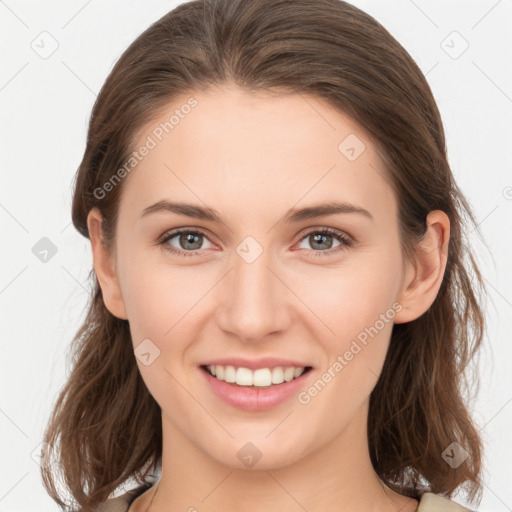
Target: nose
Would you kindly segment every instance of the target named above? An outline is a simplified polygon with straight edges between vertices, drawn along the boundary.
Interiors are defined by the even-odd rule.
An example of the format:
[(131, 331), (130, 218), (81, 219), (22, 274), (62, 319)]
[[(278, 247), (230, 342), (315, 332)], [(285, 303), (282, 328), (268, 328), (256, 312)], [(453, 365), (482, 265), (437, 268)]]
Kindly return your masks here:
[(286, 330), (290, 324), (290, 311), (288, 302), (293, 294), (286, 286), (282, 277), (271, 266), (271, 262), (267, 252), (263, 252), (255, 261), (249, 262), (236, 253), (232, 270), (227, 274), (221, 284), (221, 293), (220, 304), (216, 312), (218, 326), (224, 331), (229, 333), (246, 342), (254, 342)]

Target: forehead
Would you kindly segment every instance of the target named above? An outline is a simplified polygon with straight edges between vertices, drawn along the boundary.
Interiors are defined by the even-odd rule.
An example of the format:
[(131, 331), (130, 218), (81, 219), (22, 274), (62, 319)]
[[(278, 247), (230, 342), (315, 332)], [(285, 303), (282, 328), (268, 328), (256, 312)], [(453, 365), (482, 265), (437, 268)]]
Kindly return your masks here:
[(369, 206), (378, 199), (393, 211), (395, 201), (390, 188), (384, 178), (384, 168), (366, 131), (353, 119), (316, 97), (289, 93), (249, 92), (233, 86), (192, 92), (176, 98), (160, 112), (158, 116), (140, 130), (132, 149), (144, 154), (130, 173), (122, 201), (131, 206), (130, 210), (140, 212), (151, 202), (167, 199), (198, 201), (225, 209), (236, 206), (263, 212), (272, 205), (291, 207), (298, 203), (316, 202), (320, 199), (343, 200)]

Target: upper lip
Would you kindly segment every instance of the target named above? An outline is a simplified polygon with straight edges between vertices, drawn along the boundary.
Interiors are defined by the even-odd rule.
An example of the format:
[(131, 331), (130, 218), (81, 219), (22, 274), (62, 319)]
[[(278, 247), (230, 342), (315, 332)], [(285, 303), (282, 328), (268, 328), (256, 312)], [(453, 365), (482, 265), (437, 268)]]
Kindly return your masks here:
[(253, 370), (261, 368), (288, 367), (310, 367), (312, 366), (303, 363), (287, 359), (271, 357), (266, 357), (258, 359), (248, 359), (237, 357), (232, 358), (222, 358), (210, 360), (201, 364), (205, 366), (220, 365), (230, 365), (238, 368), (241, 367), (247, 368)]

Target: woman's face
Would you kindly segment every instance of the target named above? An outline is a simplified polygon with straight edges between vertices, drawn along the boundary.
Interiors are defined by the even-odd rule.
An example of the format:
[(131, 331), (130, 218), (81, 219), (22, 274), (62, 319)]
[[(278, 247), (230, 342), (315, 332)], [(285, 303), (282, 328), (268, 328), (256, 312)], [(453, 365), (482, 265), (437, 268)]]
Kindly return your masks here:
[[(209, 457), (232, 467), (247, 467), (261, 455), (258, 468), (283, 467), (332, 444), (345, 430), (365, 435), (368, 399), (382, 369), (394, 321), (400, 321), (401, 300), (408, 268), (400, 250), (396, 200), (371, 141), (359, 125), (316, 98), (297, 95), (252, 94), (232, 87), (193, 93), (173, 102), (161, 116), (139, 133), (135, 147), (140, 161), (127, 177), (120, 204), (114, 260), (122, 299), (110, 310), (129, 321), (137, 363), (147, 387), (162, 409), (164, 436), (179, 435)], [(273, 377), (276, 383), (292, 373), (277, 367), (312, 368), (297, 379), (268, 387), (248, 388), (249, 378), (266, 387)], [(214, 371), (240, 383), (223, 382), (209, 374), (204, 366), (217, 363), (223, 368)], [(326, 205), (346, 204), (333, 212)], [(164, 207), (165, 203), (181, 203), (183, 207)], [(237, 367), (262, 370), (254, 373)]]

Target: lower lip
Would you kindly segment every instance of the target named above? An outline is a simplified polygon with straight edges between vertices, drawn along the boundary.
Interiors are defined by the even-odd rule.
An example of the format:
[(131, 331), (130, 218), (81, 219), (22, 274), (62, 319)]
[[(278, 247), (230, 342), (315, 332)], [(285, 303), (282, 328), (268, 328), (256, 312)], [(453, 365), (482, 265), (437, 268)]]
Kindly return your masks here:
[(206, 370), (199, 368), (213, 393), (225, 402), (236, 408), (248, 411), (262, 411), (270, 409), (282, 403), (299, 392), (311, 370), (304, 373), (296, 379), (266, 388), (244, 387), (222, 381), (214, 377)]

